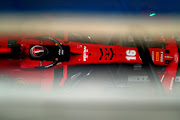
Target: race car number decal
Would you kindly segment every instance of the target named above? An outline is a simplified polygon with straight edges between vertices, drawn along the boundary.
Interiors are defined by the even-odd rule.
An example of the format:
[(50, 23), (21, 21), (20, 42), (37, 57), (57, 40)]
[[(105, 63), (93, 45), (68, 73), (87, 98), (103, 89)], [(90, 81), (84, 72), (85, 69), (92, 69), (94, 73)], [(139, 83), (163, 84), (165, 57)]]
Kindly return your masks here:
[(134, 50), (127, 50), (126, 53), (127, 57), (126, 55), (126, 59), (130, 61), (131, 60), (136, 60), (136, 51)]

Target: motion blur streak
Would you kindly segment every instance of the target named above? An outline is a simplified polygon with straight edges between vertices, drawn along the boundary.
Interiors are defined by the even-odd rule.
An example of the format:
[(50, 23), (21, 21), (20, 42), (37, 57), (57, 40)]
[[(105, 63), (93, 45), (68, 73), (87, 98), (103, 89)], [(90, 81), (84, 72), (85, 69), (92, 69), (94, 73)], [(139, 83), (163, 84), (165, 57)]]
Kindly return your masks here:
[(179, 20), (180, 20), (179, 16), (166, 16), (161, 15), (161, 17), (156, 16), (152, 17), (147, 16), (147, 17), (142, 16), (122, 15), (106, 15), (90, 14), (86, 15), (82, 14), (72, 14), (68, 13), (64, 14), (60, 13), (52, 14), (49, 16), (41, 13), (37, 14), (29, 14), (23, 15), (25, 14), (16, 13), (18, 14), (1, 14), (0, 17), (0, 32), (3, 33), (18, 32), (16, 33), (31, 32), (37, 32), (58, 31), (62, 30), (65, 31), (69, 31), (84, 32), (82, 33), (89, 32), (95, 32), (99, 33), (104, 32), (108, 33), (127, 34), (131, 33), (132, 34), (142, 34), (146, 33), (152, 35), (160, 35), (165, 34), (174, 35), (180, 33), (180, 27)]
[[(88, 92), (78, 92), (73, 94), (68, 91), (54, 91), (50, 93), (44, 93), (35, 91), (31, 91), (27, 90), (24, 93), (21, 89), (16, 89), (16, 91), (12, 91), (6, 88), (1, 87), (0, 98), (1, 99), (0, 104), (0, 119), (3, 120), (24, 120), (24, 119), (28, 120), (35, 119), (39, 120), (58, 119), (64, 120), (65, 119), (71, 119), (75, 120), (84, 119), (89, 120), (96, 119), (100, 119), (107, 120), (111, 119), (115, 120), (120, 118), (123, 119), (132, 119), (137, 120), (141, 119), (152, 120), (152, 119), (159, 120), (168, 120), (173, 118), (173, 120), (179, 120), (180, 104), (180, 99), (176, 97), (158, 96), (140, 95), (136, 94), (132, 95), (129, 91), (129, 96), (126, 91), (121, 91), (122, 94), (110, 94), (106, 93), (102, 94), (95, 91), (97, 90), (92, 90)], [(3, 92), (6, 91), (6, 94)]]

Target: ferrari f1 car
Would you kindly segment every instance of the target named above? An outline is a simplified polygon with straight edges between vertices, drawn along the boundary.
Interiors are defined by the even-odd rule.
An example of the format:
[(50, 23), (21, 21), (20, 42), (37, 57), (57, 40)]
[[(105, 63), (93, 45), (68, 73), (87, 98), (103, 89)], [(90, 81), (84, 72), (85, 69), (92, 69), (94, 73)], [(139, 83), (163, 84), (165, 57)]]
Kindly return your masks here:
[(179, 61), (179, 55), (177, 46), (175, 38), (158, 38), (157, 41), (161, 43), (165, 47), (161, 48), (148, 48), (148, 47), (143, 40), (136, 41), (136, 47), (127, 47), (121, 46), (105, 45), (85, 43), (74, 42), (68, 40), (68, 33), (65, 33), (63, 39), (57, 38), (54, 34), (43, 36), (44, 35), (18, 36), (1, 36), (0, 41), (0, 62), (1, 74), (10, 75), (14, 79), (18, 80), (23, 79), (32, 84), (41, 84), (41, 89), (50, 89), (52, 86), (54, 78), (54, 69), (63, 68), (63, 77), (58, 86), (63, 86), (67, 77), (67, 67), (75, 65), (96, 64), (123, 63), (136, 64), (144, 64), (149, 65), (151, 70), (153, 66), (165, 66), (165, 69), (158, 73), (157, 73), (159, 81), (162, 85), (164, 89), (167, 93), (171, 93), (176, 75), (178, 65)]

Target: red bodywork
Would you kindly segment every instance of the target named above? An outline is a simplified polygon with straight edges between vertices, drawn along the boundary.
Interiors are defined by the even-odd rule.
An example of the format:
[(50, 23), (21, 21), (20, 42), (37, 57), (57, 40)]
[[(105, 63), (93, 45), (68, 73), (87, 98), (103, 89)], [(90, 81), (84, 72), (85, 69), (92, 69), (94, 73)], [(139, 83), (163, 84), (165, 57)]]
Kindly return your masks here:
[[(93, 44), (73, 42), (68, 40), (68, 33), (65, 34), (63, 39), (56, 38), (60, 43), (65, 46), (69, 46), (70, 50), (70, 59), (64, 62), (60, 62), (52, 68), (40, 70), (34, 67), (48, 65), (53, 61), (35, 60), (30, 58), (30, 50), (32, 46), (37, 45), (55, 45), (52, 41), (47, 40), (43, 40), (32, 39), (37, 35), (31, 36), (26, 35), (19, 37), (0, 37), (0, 54), (9, 54), (12, 52), (12, 48), (8, 48), (8, 40), (16, 40), (16, 43), (20, 45), (20, 50), (24, 52), (20, 59), (13, 59), (1, 58), (0, 61), (1, 74), (10, 75), (14, 79), (25, 79), (28, 83), (33, 84), (41, 84), (41, 88), (46, 90), (51, 89), (54, 78), (54, 69), (58, 68), (63, 67), (63, 77), (59, 85), (59, 86), (63, 86), (67, 76), (67, 66), (77, 65), (92, 64), (120, 63), (143, 64), (136, 47), (128, 47), (108, 45)], [(149, 48), (152, 60), (155, 65), (163, 65), (167, 66), (165, 70), (159, 74), (160, 79), (164, 88), (166, 92), (171, 93), (174, 82), (179, 61), (179, 56), (178, 49), (176, 44), (176, 40), (173, 38), (169, 38), (165, 41), (159, 39), (160, 42), (166, 42), (166, 49), (156, 48)], [(54, 34), (49, 34), (47, 35), (55, 38)], [(166, 61), (171, 61), (167, 64)], [(164, 52), (168, 50), (170, 52)]]

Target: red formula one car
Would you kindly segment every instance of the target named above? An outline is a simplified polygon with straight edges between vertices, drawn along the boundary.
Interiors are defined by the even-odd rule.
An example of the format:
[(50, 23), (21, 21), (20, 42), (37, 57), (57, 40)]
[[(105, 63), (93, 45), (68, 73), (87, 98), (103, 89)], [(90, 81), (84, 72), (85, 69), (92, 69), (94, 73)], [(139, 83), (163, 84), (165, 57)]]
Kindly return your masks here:
[(16, 80), (22, 79), (26, 80), (29, 84), (41, 84), (41, 88), (46, 90), (51, 88), (54, 78), (54, 69), (63, 67), (63, 77), (58, 86), (63, 86), (64, 83), (67, 77), (67, 66), (77, 65), (92, 64), (122, 63), (139, 64), (143, 64), (149, 60), (148, 57), (150, 57), (150, 61), (155, 65), (162, 66), (166, 66), (165, 70), (158, 73), (159, 79), (164, 89), (167, 93), (171, 93), (173, 86), (179, 61), (179, 55), (177, 46), (175, 38), (158, 39), (158, 41), (164, 44), (166, 48), (149, 48), (143, 47), (140, 42), (140, 47), (128, 47), (108, 45), (93, 44), (68, 41), (68, 33), (64, 33), (64, 39), (55, 38), (55, 35), (51, 34), (45, 36), (39, 35), (28, 36), (28, 35), (17, 37), (13, 36), (0, 36), (0, 62), (1, 74), (10, 76)]

